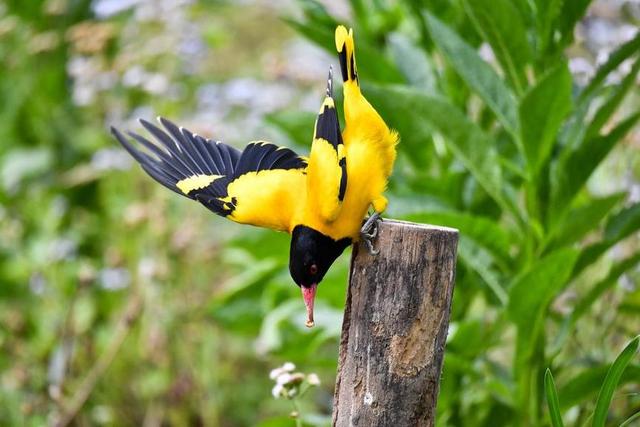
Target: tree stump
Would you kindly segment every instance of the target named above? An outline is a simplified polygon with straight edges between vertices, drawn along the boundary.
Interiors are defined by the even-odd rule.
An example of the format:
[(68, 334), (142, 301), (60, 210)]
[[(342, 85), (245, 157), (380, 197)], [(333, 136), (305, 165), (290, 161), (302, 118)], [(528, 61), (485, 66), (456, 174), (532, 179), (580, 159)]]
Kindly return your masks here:
[(376, 255), (370, 255), (362, 243), (354, 247), (351, 262), (349, 284), (340, 345), (338, 374), (334, 397), (333, 422), (334, 426), (394, 426), (398, 427), (419, 426), (434, 426), (435, 410), (449, 320), (455, 273), (458, 232), (454, 229), (389, 220), (384, 220), (379, 226), (377, 239), (374, 245), (380, 252)]

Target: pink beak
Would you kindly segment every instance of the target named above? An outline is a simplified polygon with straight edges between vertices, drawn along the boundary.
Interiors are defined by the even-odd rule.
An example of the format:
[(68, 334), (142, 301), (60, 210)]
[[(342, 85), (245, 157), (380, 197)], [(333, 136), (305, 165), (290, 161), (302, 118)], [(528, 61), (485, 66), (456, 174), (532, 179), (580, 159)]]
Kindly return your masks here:
[(306, 325), (309, 329), (314, 326), (314, 319), (313, 314), (315, 297), (317, 289), (317, 284), (312, 284), (309, 288), (301, 286), (302, 293), (307, 312), (307, 318)]

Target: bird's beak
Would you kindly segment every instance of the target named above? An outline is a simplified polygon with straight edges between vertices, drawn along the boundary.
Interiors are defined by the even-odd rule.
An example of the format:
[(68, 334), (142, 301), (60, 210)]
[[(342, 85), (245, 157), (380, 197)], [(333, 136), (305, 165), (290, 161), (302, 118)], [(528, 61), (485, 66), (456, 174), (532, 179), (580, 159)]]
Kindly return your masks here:
[(309, 287), (301, 286), (302, 293), (307, 312), (307, 317), (306, 325), (309, 329), (314, 326), (314, 319), (313, 314), (314, 306), (314, 302), (317, 289), (317, 284), (313, 284)]

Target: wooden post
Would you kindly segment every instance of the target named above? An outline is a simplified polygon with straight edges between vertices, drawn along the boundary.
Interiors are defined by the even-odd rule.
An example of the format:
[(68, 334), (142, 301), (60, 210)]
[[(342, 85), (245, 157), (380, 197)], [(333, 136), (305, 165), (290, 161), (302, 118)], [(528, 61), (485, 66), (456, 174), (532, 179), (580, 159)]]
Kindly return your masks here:
[(441, 370), (448, 327), (455, 272), (458, 231), (453, 229), (389, 220), (384, 220), (379, 226), (378, 237), (373, 246), (381, 252), (374, 256), (370, 255), (362, 243), (353, 249), (347, 298), (340, 345), (338, 374), (334, 396), (333, 425), (340, 427), (357, 426), (369, 427), (382, 426), (433, 426)]

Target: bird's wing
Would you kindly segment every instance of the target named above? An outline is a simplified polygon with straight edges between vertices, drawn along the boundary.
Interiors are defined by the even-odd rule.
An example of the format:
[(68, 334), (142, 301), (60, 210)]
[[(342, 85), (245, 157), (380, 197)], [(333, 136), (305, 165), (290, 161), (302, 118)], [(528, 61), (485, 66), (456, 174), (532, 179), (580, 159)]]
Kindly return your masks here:
[(139, 121), (160, 144), (155, 144), (140, 135), (130, 132), (129, 136), (147, 149), (147, 153), (136, 148), (129, 139), (113, 127), (112, 132), (117, 139), (151, 177), (164, 186), (177, 193), (200, 202), (214, 213), (240, 223), (248, 224), (290, 232), (296, 206), (305, 190), (305, 170), (308, 162), (290, 149), (265, 142), (251, 142), (242, 152), (226, 144), (204, 138), (174, 124), (166, 119), (159, 118), (165, 131), (144, 120)]
[(315, 124), (315, 132), (307, 170), (307, 195), (316, 211), (324, 221), (330, 222), (336, 219), (340, 211), (347, 187), (347, 160), (334, 100), (332, 93), (332, 73), (330, 68), (326, 95)]

